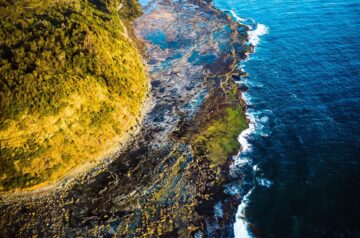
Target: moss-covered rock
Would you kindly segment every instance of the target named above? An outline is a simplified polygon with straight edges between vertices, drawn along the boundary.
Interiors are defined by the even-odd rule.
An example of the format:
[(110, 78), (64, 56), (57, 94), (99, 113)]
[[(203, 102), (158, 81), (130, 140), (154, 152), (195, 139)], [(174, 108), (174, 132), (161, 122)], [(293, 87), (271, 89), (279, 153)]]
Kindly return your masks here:
[(198, 115), (195, 120), (197, 125), (195, 135), (192, 135), (192, 143), (195, 149), (195, 153), (198, 155), (203, 155), (211, 161), (212, 166), (216, 166), (225, 164), (230, 156), (239, 152), (240, 148), (240, 144), (238, 141), (238, 137), (241, 131), (242, 131), (248, 127), (248, 125), (245, 113), (245, 103), (242, 98), (239, 86), (231, 80), (226, 80), (222, 83), (222, 87), (214, 87), (204, 104), (203, 109)]

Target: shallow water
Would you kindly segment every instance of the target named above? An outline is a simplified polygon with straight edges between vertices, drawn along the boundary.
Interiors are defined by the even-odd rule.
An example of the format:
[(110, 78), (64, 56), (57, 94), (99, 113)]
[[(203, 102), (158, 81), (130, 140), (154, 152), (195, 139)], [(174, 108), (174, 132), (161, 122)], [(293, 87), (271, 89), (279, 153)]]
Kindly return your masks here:
[[(246, 96), (248, 102), (251, 106), (248, 111), (255, 123), (255, 132), (246, 138), (250, 148), (239, 157), (234, 174), (243, 172), (250, 185), (242, 195), (254, 188), (247, 198), (247, 206), (242, 205), (244, 216), (238, 217), (233, 229), (237, 237), (253, 236), (254, 232), (242, 230), (244, 224), (249, 231), (249, 224), (255, 225), (257, 233), (267, 237), (360, 237), (360, 123), (360, 2), (353, 0), (336, 1), (330, 0), (295, 1), (291, 0), (248, 1), (238, 0), (214, 0), (216, 6), (232, 15), (231, 10), (238, 16), (237, 20), (255, 26), (257, 22), (262, 23), (252, 36), (252, 43), (258, 44), (256, 51), (244, 65), (250, 77), (245, 80), (250, 89)], [(269, 32), (258, 40), (257, 34), (265, 33), (265, 25)]]

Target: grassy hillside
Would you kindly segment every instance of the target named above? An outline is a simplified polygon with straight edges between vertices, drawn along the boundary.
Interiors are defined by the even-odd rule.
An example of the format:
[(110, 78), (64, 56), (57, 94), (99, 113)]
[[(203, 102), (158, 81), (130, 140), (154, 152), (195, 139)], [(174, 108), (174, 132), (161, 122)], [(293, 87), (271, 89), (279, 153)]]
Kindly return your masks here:
[(90, 161), (102, 155), (115, 141), (135, 124), (135, 119), (141, 108), (146, 92), (146, 76), (139, 52), (127, 36), (123, 21), (128, 22), (140, 12), (139, 7), (133, 0), (125, 0), (118, 15), (120, 1), (104, 0), (0, 0), (0, 144), (0, 191), (46, 184), (63, 176), (73, 168), (86, 161)]

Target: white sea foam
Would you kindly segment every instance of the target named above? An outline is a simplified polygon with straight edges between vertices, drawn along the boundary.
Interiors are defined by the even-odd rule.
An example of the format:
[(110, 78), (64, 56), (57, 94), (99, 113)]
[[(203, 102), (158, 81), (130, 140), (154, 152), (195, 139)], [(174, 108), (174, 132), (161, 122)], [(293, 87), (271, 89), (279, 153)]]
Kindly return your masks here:
[[(231, 174), (236, 174), (236, 173), (240, 166), (242, 166), (252, 163), (249, 159), (244, 156), (245, 153), (251, 151), (251, 145), (248, 140), (249, 136), (255, 131), (256, 127), (255, 125), (256, 121), (253, 114), (247, 112), (246, 116), (250, 119), (249, 128), (245, 129), (247, 130), (242, 131), (238, 138), (238, 140), (241, 145), (241, 151), (234, 159), (234, 161), (230, 169)], [(235, 238), (249, 238), (253, 237), (251, 230), (249, 228), (248, 223), (246, 219), (245, 212), (247, 206), (249, 202), (249, 198), (254, 188), (252, 188), (242, 199), (237, 211), (236, 216), (236, 220), (234, 224), (234, 232)], [(243, 94), (244, 98), (248, 103), (249, 98), (245, 96), (247, 94)], [(256, 165), (255, 168), (256, 170)]]
[[(246, 158), (240, 157), (242, 158), (236, 157), (238, 158), (235, 158), (233, 163), (230, 168), (233, 171), (238, 170), (238, 169), (247, 165), (250, 163), (250, 160)], [(233, 176), (236, 177), (238, 176)]]
[[(251, 151), (251, 145), (248, 140), (250, 136), (254, 133), (261, 132), (265, 126), (263, 125), (269, 121), (269, 116), (260, 116), (260, 111), (259, 113), (248, 110), (246, 115), (250, 119), (249, 128), (241, 132), (238, 139), (241, 145), (242, 149), (239, 153), (235, 158), (230, 170), (231, 174), (235, 174), (240, 168), (246, 165), (251, 165), (252, 161), (248, 157), (246, 153)], [(247, 221), (246, 218), (245, 212), (249, 202), (250, 197), (255, 187), (253, 187), (242, 199), (237, 211), (236, 216), (236, 220), (234, 224), (234, 232), (235, 238), (250, 238), (254, 237)], [(269, 188), (272, 184), (271, 181), (264, 178), (256, 178), (256, 183), (261, 186)], [(256, 172), (260, 171), (259, 165), (253, 165), (252, 168), (256, 177)], [(245, 93), (243, 96), (248, 103), (251, 98)], [(240, 192), (240, 189), (237, 191)]]
[(245, 21), (246, 21), (246, 19), (239, 17), (234, 10), (231, 10), (229, 11), (236, 21), (241, 22), (241, 23)]
[(273, 183), (273, 182), (268, 179), (260, 177), (256, 177), (256, 173), (261, 171), (260, 167), (257, 164), (253, 166), (253, 171), (254, 175), (256, 178), (256, 183), (260, 186), (268, 188), (270, 188)]
[[(241, 145), (241, 151), (235, 158), (230, 170), (231, 174), (236, 174), (236, 169), (247, 164), (251, 164), (251, 160), (243, 156), (248, 152), (251, 151), (251, 145), (248, 140), (251, 134), (258, 130), (262, 130), (263, 126), (262, 124), (267, 123), (270, 117), (264, 116), (257, 120), (255, 113), (248, 111), (246, 115), (250, 119), (249, 128), (241, 132), (238, 139)], [(254, 189), (254, 186), (242, 199), (237, 211), (236, 216), (236, 220), (234, 224), (234, 232), (235, 238), (247, 238), (254, 237), (246, 219), (245, 212), (249, 202), (249, 198)], [(230, 12), (234, 18), (238, 21), (243, 24), (249, 23), (250, 31), (248, 31), (248, 40), (251, 45), (255, 46), (259, 45), (260, 41), (260, 37), (268, 33), (268, 27), (263, 24), (256, 23), (253, 19), (248, 19), (240, 18), (232, 9)], [(260, 179), (257, 183), (263, 186), (270, 187), (271, 185), (271, 181), (264, 179)], [(244, 92), (243, 97), (249, 105), (251, 102), (251, 96)], [(253, 169), (256, 173), (259, 169), (257, 165), (253, 165)], [(239, 68), (244, 69), (245, 67), (243, 62), (239, 64)]]
[(240, 17), (236, 14), (234, 10), (230, 10), (230, 12), (232, 15), (236, 20), (236, 21), (240, 22), (244, 22), (245, 20), (245, 19)]
[(234, 224), (234, 232), (235, 238), (249, 238), (253, 237), (252, 233), (249, 228), (248, 221), (247, 223), (245, 213), (246, 208), (248, 205), (250, 196), (253, 191), (253, 190), (252, 188), (243, 198), (240, 205), (239, 206), (236, 215), (236, 220)]
[(253, 167), (253, 171), (256, 171), (254, 172), (259, 171), (260, 171), (260, 169), (258, 165), (254, 165)]
[(259, 45), (260, 41), (260, 37), (268, 33), (268, 31), (269, 31), (267, 26), (263, 24), (257, 23), (255, 28), (248, 32), (249, 38), (249, 42), (254, 46), (255, 46)]
[(251, 45), (255, 46), (259, 45), (260, 41), (260, 37), (268, 33), (269, 32), (269, 28), (265, 25), (260, 23), (257, 23), (253, 25), (249, 25), (245, 23), (250, 22), (256, 22), (252, 19), (245, 19), (240, 17), (236, 14), (234, 10), (230, 10), (230, 12), (234, 19), (240, 23), (247, 25), (250, 27), (250, 31), (248, 31), (249, 41), (250, 44), (251, 42)]
[(268, 116), (264, 116), (260, 118), (260, 121), (263, 123), (267, 123), (269, 121), (269, 117)]
[(234, 182), (236, 183), (226, 184), (225, 187), (224, 192), (229, 195), (237, 195), (241, 194), (241, 184), (238, 182)]
[[(248, 128), (247, 129), (242, 131), (238, 138), (239, 143), (241, 144), (241, 149), (242, 147), (241, 153), (243, 153), (251, 150), (251, 146), (247, 139), (248, 139), (249, 136), (255, 131), (255, 127), (254, 123), (250, 123)], [(250, 119), (251, 121), (251, 117), (250, 115)]]
[(258, 184), (258, 185), (268, 188), (270, 188), (273, 182), (265, 178), (256, 178), (256, 180)]

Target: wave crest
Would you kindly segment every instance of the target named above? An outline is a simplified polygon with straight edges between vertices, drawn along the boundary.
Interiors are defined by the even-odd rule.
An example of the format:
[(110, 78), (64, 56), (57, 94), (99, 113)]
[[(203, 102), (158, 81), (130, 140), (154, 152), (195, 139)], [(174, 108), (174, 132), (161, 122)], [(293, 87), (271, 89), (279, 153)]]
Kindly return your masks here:
[(239, 17), (234, 10), (231, 10), (229, 11), (234, 19), (240, 23), (246, 25), (250, 28), (250, 31), (248, 31), (248, 40), (251, 45), (255, 46), (259, 45), (260, 41), (260, 37), (269, 33), (269, 27), (263, 24), (259, 23), (257, 23), (254, 19), (250, 18), (247, 19)]
[(255, 46), (259, 45), (260, 41), (260, 37), (264, 35), (268, 34), (269, 30), (269, 29), (266, 25), (258, 23), (257, 22), (255, 29), (249, 31), (248, 33), (249, 39), (249, 43), (254, 46)]

